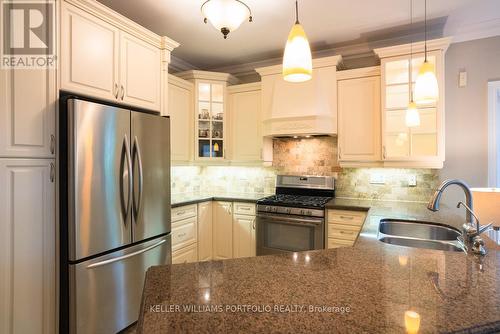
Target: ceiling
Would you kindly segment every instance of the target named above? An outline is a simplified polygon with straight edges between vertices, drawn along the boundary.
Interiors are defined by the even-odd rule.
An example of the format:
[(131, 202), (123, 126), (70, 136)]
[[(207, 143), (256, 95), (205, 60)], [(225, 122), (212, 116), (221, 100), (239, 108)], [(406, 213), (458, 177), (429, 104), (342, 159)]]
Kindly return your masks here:
[[(175, 58), (180, 59), (195, 68), (210, 69), (261, 61), (265, 59), (281, 56), (288, 33), (294, 21), (294, 0), (242, 0), (252, 9), (253, 23), (246, 22), (237, 30), (230, 33), (227, 40), (209, 24), (204, 24), (200, 9), (203, 0), (98, 0), (102, 3), (160, 35), (165, 35), (182, 44), (172, 54)], [(403, 32), (398, 27), (408, 27), (410, 0), (379, 0), (375, 1), (359, 0), (301, 0), (299, 4), (299, 16), (314, 51), (334, 48), (335, 46), (366, 42), (370, 38), (386, 39)], [(449, 36), (457, 36), (457, 40), (464, 40), (500, 34), (500, 0), (428, 0), (428, 18), (440, 23), (439, 28), (442, 34)], [(424, 0), (413, 0), (415, 22), (422, 21), (424, 16)], [(372, 35), (377, 31), (385, 33), (378, 35)]]

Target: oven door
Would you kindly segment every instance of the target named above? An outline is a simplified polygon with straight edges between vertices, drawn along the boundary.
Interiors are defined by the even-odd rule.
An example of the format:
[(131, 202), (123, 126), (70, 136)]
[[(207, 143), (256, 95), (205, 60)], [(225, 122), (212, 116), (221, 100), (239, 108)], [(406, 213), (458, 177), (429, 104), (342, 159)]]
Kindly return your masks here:
[(324, 248), (324, 218), (319, 218), (258, 213), (257, 218), (257, 227), (256, 231), (257, 237), (257, 255), (263, 255), (284, 253), (289, 252), (304, 251)]

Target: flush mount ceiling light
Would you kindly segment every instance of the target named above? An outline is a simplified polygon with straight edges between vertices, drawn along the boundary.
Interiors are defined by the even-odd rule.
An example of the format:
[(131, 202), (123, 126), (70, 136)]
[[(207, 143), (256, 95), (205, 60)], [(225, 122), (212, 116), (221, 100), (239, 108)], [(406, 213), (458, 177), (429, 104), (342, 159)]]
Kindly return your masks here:
[[(413, 41), (411, 41), (410, 46), (410, 59), (409, 63), (410, 73), (409, 87), (410, 91), (410, 100), (406, 111), (405, 118), (405, 122), (407, 127), (416, 127), (420, 126), (420, 117), (419, 112), (413, 98), (412, 79), (412, 73), (413, 55), (412, 51)], [(410, 29), (413, 25), (413, 2), (414, 1), (410, 0)]]
[(427, 57), (427, 0), (424, 0), (424, 11), (425, 19), (424, 17), (425, 40), (424, 44), (425, 52), (425, 59), (419, 70), (415, 85), (415, 95), (414, 93), (415, 101), (419, 104), (429, 104), (437, 102), (439, 95), (439, 91), (437, 79), (435, 73), (435, 69), (434, 64), (429, 63)]
[(283, 77), (285, 81), (294, 82), (303, 82), (311, 79), (312, 75), (312, 58), (309, 43), (303, 27), (300, 25), (298, 17), (298, 4), (296, 0), (295, 6), (296, 12), (296, 21), (289, 34), (284, 51), (283, 64)]
[(207, 23), (208, 21), (218, 30), (222, 33), (225, 40), (229, 33), (237, 29), (247, 18), (250, 23), (253, 20), (250, 8), (244, 3), (238, 0), (206, 0), (201, 7), (201, 11), (204, 17), (204, 22)]

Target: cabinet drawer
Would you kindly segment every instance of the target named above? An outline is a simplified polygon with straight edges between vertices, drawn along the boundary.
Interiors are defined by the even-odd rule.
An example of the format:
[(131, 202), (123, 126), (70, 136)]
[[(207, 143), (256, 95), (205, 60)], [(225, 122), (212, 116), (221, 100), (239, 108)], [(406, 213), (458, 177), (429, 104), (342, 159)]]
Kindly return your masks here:
[(172, 264), (190, 263), (198, 261), (197, 260), (197, 246), (198, 245), (194, 244), (185, 247), (173, 252), (172, 255)]
[(353, 246), (354, 242), (352, 241), (339, 239), (333, 238), (328, 238), (328, 248), (350, 247)]
[(357, 226), (351, 225), (329, 224), (328, 227), (328, 237), (331, 238), (341, 239), (346, 240), (355, 241), (361, 229)]
[(256, 205), (252, 203), (243, 203), (235, 202), (234, 205), (234, 214), (249, 215), (255, 215), (256, 213)]
[(176, 250), (186, 246), (197, 242), (197, 217), (192, 217), (187, 219), (176, 222), (172, 224), (172, 232), (171, 230), (172, 238), (172, 249)]
[(328, 224), (338, 224), (347, 225), (362, 226), (366, 217), (366, 213), (362, 212), (351, 211), (337, 210), (328, 210)]
[(171, 211), (171, 219), (172, 223), (188, 218), (197, 216), (197, 206), (198, 205), (195, 204), (191, 205), (173, 208)]

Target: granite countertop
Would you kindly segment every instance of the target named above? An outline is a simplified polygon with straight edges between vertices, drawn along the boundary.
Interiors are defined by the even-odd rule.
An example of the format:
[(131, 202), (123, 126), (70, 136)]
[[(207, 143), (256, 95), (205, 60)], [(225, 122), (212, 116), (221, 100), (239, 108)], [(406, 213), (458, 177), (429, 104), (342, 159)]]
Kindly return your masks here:
[(424, 203), (413, 203), (334, 199), (328, 204), (328, 208), (368, 211), (367, 218), (354, 247), (218, 261), (152, 267), (148, 270), (143, 296), (143, 304), (138, 325), (138, 333), (193, 332), (205, 333), (220, 332), (293, 332), (297, 333), (324, 332), (353, 333), (405, 333), (404, 311), (413, 310), (420, 315), (420, 333), (492, 333), (500, 331), (500, 247), (487, 240), (489, 253), (482, 259), (460, 252), (448, 252), (404, 247), (382, 243), (375, 238), (380, 218), (399, 218), (429, 220), (460, 226), (464, 219), (457, 215), (457, 210), (443, 208), (439, 213), (433, 213), (427, 210)]
[(171, 200), (171, 206), (176, 207), (214, 200), (220, 201), (243, 202), (250, 202), (255, 203), (260, 199), (271, 195), (273, 194), (255, 193), (184, 193), (182, 194), (173, 194)]

